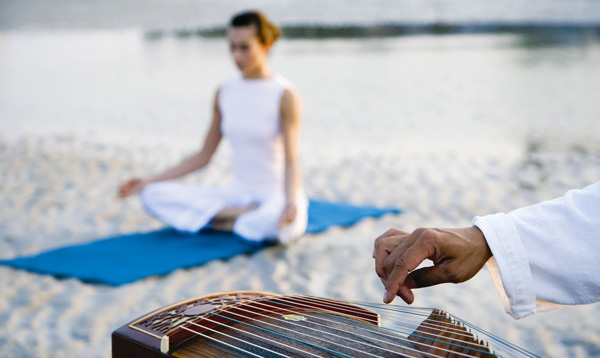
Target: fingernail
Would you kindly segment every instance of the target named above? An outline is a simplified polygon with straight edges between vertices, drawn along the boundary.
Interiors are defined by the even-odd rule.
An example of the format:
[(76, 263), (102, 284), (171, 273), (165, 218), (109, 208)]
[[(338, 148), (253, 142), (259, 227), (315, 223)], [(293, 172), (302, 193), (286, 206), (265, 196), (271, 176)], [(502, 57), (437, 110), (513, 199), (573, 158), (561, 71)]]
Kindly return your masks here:
[(388, 293), (386, 290), (383, 295), (383, 301), (384, 303), (388, 303), (389, 302), (388, 297)]

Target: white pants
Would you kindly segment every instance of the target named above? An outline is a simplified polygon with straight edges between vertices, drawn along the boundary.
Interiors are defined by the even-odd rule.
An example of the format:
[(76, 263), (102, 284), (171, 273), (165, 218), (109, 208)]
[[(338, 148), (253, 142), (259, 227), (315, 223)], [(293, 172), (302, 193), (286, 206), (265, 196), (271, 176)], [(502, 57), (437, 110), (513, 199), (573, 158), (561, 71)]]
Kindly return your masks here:
[(265, 193), (253, 192), (234, 186), (223, 188), (207, 188), (175, 182), (158, 182), (147, 185), (140, 193), (141, 200), (147, 212), (179, 231), (189, 233), (194, 233), (209, 225), (214, 216), (226, 207), (247, 207), (253, 205), (259, 205), (256, 209), (240, 215), (236, 220), (233, 227), (233, 232), (244, 239), (257, 242), (264, 241), (276, 241), (282, 243), (286, 243), (298, 238), (306, 232), (308, 200), (303, 191), (299, 190), (296, 200), (297, 206), (297, 215), (295, 221), (281, 229), (277, 226), (285, 205), (285, 197), (283, 190), (274, 192)]

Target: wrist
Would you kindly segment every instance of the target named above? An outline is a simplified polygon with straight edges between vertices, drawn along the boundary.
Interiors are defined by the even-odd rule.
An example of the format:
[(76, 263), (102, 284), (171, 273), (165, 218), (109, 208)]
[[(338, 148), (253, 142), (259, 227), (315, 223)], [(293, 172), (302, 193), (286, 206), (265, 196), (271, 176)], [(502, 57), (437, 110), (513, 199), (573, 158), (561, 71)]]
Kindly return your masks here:
[(482, 247), (482, 250), (485, 251), (486, 261), (493, 256), (493, 255), (485, 237), (485, 236), (481, 230), (476, 226), (472, 226), (468, 228), (467, 229), (472, 241)]

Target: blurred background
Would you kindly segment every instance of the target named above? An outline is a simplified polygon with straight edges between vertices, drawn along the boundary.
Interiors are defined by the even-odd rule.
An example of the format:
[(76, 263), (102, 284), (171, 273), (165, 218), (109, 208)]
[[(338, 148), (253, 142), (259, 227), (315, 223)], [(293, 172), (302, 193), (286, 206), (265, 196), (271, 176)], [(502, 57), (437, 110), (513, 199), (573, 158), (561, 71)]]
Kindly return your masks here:
[[(271, 67), (296, 85), (304, 101), (301, 154), (306, 190), (311, 197), (350, 202), (399, 206), (405, 214), (363, 222), (356, 227), (305, 238), (296, 244), (143, 281), (116, 289), (51, 278), (0, 267), (0, 323), (0, 349), (11, 357), (109, 357), (109, 333), (125, 322), (162, 305), (216, 291), (247, 289), (379, 301), (382, 293), (370, 256), (373, 239), (391, 226), (409, 230), (421, 226), (468, 226), (473, 216), (510, 210), (561, 195), (567, 190), (592, 184), (600, 179), (600, 2), (595, 0), (517, 0), (499, 2), (479, 0), (276, 1), (190, 0), (0, 0), (0, 258), (8, 258), (119, 233), (154, 229), (163, 225), (144, 214), (137, 200), (116, 201), (117, 184), (131, 176), (147, 175), (170, 165), (199, 146), (209, 123), (213, 96), (220, 83), (238, 72), (230, 56), (224, 30), (231, 16), (241, 10), (260, 9), (283, 28), (284, 37), (272, 48)], [(572, 307), (515, 322), (506, 315), (486, 272), (466, 284), (434, 287), (417, 293), (417, 305), (439, 307), (544, 356), (600, 356), (599, 305)], [(221, 185), (229, 180), (228, 147), (223, 145), (209, 169), (185, 179), (193, 183)]]
[(273, 49), (272, 67), (297, 85), (305, 100), (305, 141), (317, 141), (328, 155), (355, 155), (356, 146), (347, 146), (349, 140), (369, 143), (360, 152), (400, 150), (407, 141), (428, 139), (428, 148), (451, 140), (452, 146), (473, 140), (494, 141), (508, 146), (577, 147), (596, 150), (600, 121), (598, 85), (600, 6), (596, 0), (560, 1), (512, 1), (499, 4), (477, 1), (346, 1), (342, 2), (292, 1), (209, 1), (205, 0), (149, 1), (3, 0), (0, 4), (0, 132), (6, 136), (64, 134), (92, 136), (105, 140), (164, 142), (168, 144), (197, 145), (210, 118), (210, 102), (219, 83), (236, 72), (223, 31), (232, 13), (249, 8), (262, 9), (284, 29), (285, 38)]

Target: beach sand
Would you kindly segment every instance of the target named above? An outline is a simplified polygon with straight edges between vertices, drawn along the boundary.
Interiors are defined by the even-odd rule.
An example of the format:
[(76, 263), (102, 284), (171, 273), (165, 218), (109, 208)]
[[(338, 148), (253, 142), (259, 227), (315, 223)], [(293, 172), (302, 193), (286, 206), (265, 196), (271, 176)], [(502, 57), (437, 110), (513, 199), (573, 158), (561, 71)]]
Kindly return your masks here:
[[(407, 150), (400, 155), (349, 157), (324, 164), (316, 154), (303, 156), (306, 189), (311, 197), (360, 203), (399, 206), (406, 212), (377, 219), (367, 219), (350, 228), (333, 228), (322, 234), (309, 235), (286, 247), (272, 247), (249, 256), (239, 256), (227, 261), (216, 261), (201, 267), (176, 271), (164, 277), (154, 277), (120, 287), (85, 284), (73, 279), (62, 280), (0, 266), (0, 349), (2, 357), (110, 357), (110, 332), (136, 317), (167, 304), (211, 293), (236, 290), (252, 290), (282, 293), (298, 293), (362, 301), (381, 302), (383, 289), (375, 273), (371, 253), (374, 238), (391, 227), (411, 230), (417, 227), (469, 225), (472, 216), (508, 210), (558, 196), (569, 188), (584, 187), (600, 178), (600, 156), (576, 150), (567, 150), (556, 153), (540, 151), (488, 154), (446, 151)], [(1, 183), (0, 188), (0, 256), (5, 259), (114, 234), (155, 229), (163, 225), (145, 215), (137, 198), (120, 201), (114, 196), (117, 184), (130, 175), (148, 173), (177, 159), (182, 153), (159, 146), (131, 148), (104, 144), (67, 136), (0, 140)], [(573, 306), (515, 321), (505, 313), (489, 275), (485, 269), (469, 282), (458, 285), (443, 285), (417, 291), (414, 305), (441, 308), (473, 324), (542, 356), (567, 357), (588, 357), (600, 355), (600, 305)], [(216, 186), (227, 177), (228, 166), (217, 162), (203, 173), (191, 176), (187, 181)]]

